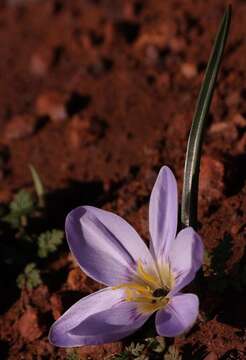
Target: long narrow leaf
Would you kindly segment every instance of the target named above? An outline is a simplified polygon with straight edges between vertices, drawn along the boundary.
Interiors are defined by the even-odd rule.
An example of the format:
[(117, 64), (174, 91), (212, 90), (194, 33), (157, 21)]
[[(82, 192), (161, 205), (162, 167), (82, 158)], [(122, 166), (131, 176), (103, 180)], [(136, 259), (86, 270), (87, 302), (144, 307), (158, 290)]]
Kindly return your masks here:
[(206, 121), (212, 97), (219, 68), (229, 29), (231, 16), (231, 6), (228, 6), (221, 22), (219, 30), (216, 37), (215, 42), (207, 67), (203, 83), (201, 88), (196, 107), (188, 142), (186, 156), (184, 176), (181, 212), (181, 221), (184, 226), (191, 226), (196, 227), (197, 221), (197, 202), (198, 194), (199, 172), (201, 152), (201, 148)]
[(38, 198), (39, 206), (42, 207), (44, 206), (44, 198), (45, 192), (43, 184), (39, 175), (36, 170), (32, 164), (29, 164), (29, 167), (31, 172), (32, 178), (34, 185), (36, 193)]

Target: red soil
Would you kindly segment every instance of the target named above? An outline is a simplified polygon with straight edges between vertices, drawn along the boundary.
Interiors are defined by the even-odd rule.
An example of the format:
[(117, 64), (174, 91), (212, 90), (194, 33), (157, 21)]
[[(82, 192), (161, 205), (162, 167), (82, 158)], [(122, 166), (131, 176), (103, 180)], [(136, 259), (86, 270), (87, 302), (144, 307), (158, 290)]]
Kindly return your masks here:
[[(107, 0), (20, 1), (18, 6), (2, 0), (0, 4), (0, 151), (6, 153), (0, 172), (0, 202), (8, 202), (18, 188), (33, 187), (27, 164), (32, 163), (38, 171), (49, 193), (48, 198), (51, 216), (51, 227), (63, 226), (65, 215), (73, 207), (84, 204), (91, 204), (115, 211), (132, 223), (144, 238), (148, 239), (148, 225), (147, 220), (148, 198), (159, 168), (166, 163), (176, 174), (181, 194), (185, 152), (192, 116), (205, 68), (218, 25), (225, 8), (225, 0), (190, 1), (152, 0), (119, 1)], [(199, 231), (209, 252), (217, 247), (226, 236), (230, 238), (230, 256), (225, 264), (226, 274), (237, 282), (238, 268), (245, 267), (245, 225), (246, 195), (245, 174), (246, 151), (245, 26), (246, 3), (242, 0), (232, 0), (233, 16), (229, 39), (212, 105), (203, 151), (199, 203)], [(3, 302), (3, 309), (0, 324), (0, 345), (1, 359), (65, 359), (65, 350), (55, 348), (48, 343), (47, 336), (49, 326), (70, 304), (99, 287), (76, 268), (67, 248), (45, 266), (46, 277), (53, 279), (32, 291), (13, 292), (14, 283), (9, 284), (7, 271), (0, 285)], [(246, 295), (245, 288), (239, 292), (231, 288), (221, 296), (209, 288), (200, 297), (203, 317), (188, 335), (174, 340), (184, 353), (184, 359), (192, 359), (195, 352), (204, 346), (222, 359), (245, 359), (246, 319), (245, 311)], [(81, 349), (81, 358), (103, 359), (108, 354), (119, 351), (121, 343)]]

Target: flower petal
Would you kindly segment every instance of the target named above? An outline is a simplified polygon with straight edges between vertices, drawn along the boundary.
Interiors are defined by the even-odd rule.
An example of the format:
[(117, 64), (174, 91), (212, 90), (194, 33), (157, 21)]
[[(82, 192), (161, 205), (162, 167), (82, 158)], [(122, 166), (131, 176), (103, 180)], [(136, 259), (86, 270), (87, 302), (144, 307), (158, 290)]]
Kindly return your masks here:
[(171, 247), (169, 256), (169, 260), (172, 272), (174, 273), (175, 279), (175, 284), (174, 288), (171, 292), (172, 295), (179, 291), (194, 279), (197, 271), (201, 266), (203, 261), (204, 247), (201, 239), (199, 235), (190, 227), (189, 227), (179, 232)]
[(92, 345), (115, 341), (127, 336), (137, 330), (149, 317), (138, 314), (135, 303), (128, 303), (123, 301), (124, 293), (122, 289), (114, 290), (110, 288), (105, 288), (80, 300), (64, 313), (51, 327), (49, 335), (49, 341), (54, 345), (61, 347), (72, 347), (84, 345)]
[(124, 220), (115, 214), (89, 206), (85, 206), (76, 208), (68, 214), (65, 225), (68, 243), (72, 253), (76, 258), (83, 271), (87, 273), (92, 278), (101, 283), (112, 286), (131, 281), (132, 273), (135, 272), (137, 261), (141, 258), (143, 264), (152, 264), (153, 260), (148, 248), (134, 229)]
[(151, 238), (151, 252), (155, 254), (156, 258), (165, 261), (170, 248), (170, 243), (174, 240), (177, 230), (178, 203), (177, 188), (176, 180), (172, 172), (168, 167), (164, 166), (160, 171), (152, 191), (150, 199), (149, 212), (149, 223)]
[(199, 301), (197, 296), (193, 294), (181, 294), (173, 297), (170, 302), (165, 309), (159, 311), (156, 316), (156, 330), (160, 336), (173, 337), (177, 336), (189, 330), (193, 325), (196, 320), (198, 313)]

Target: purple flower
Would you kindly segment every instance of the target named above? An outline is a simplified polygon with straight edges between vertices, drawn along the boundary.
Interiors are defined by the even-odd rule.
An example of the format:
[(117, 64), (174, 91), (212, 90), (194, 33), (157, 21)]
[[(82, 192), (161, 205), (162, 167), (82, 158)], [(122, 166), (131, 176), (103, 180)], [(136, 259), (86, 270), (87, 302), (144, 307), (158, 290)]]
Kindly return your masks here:
[(115, 214), (89, 206), (78, 207), (68, 214), (65, 227), (69, 246), (83, 271), (89, 276), (107, 287), (78, 301), (57, 320), (50, 329), (49, 339), (52, 344), (63, 347), (70, 347), (93, 344), (99, 344), (119, 340), (131, 334), (141, 327), (153, 313), (157, 312), (155, 321), (157, 333), (162, 336), (174, 337), (190, 329), (197, 318), (199, 302), (197, 296), (193, 294), (183, 294), (179, 291), (193, 280), (197, 271), (201, 267), (203, 256), (203, 244), (198, 234), (190, 227), (184, 229), (176, 235), (177, 229), (178, 200), (177, 195), (177, 185), (174, 175), (168, 167), (162, 167), (151, 194), (149, 212), (150, 250), (145, 244), (135, 230), (124, 220)]

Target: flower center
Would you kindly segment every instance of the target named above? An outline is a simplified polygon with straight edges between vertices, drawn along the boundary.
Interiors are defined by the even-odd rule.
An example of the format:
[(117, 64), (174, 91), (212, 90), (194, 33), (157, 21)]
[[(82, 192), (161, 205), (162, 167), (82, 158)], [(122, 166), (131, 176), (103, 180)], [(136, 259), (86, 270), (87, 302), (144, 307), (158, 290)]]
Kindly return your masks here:
[(157, 288), (159, 289), (155, 289), (152, 294), (152, 296), (157, 298), (160, 297), (164, 297), (168, 294), (169, 290), (170, 289)]
[(153, 268), (145, 269), (143, 265), (141, 260), (139, 260), (138, 263), (136, 275), (134, 277), (131, 282), (124, 283), (112, 288), (114, 289), (125, 288), (125, 301), (130, 302), (136, 302), (139, 310), (142, 313), (151, 313), (156, 311), (165, 307), (169, 301), (168, 293), (174, 284), (174, 278), (172, 273), (171, 273), (169, 265), (161, 265), (158, 272), (154, 265)]

